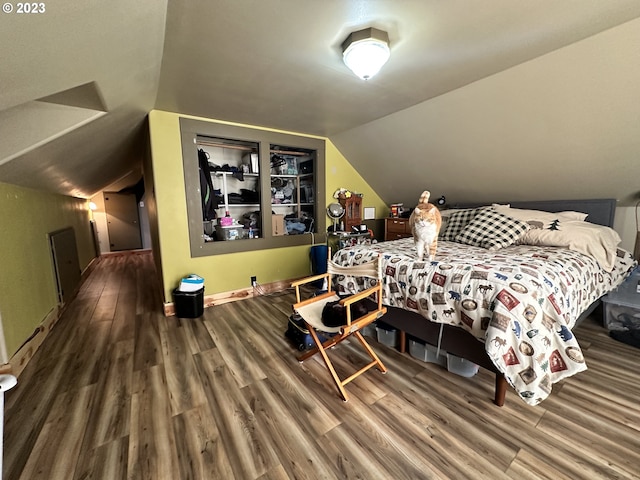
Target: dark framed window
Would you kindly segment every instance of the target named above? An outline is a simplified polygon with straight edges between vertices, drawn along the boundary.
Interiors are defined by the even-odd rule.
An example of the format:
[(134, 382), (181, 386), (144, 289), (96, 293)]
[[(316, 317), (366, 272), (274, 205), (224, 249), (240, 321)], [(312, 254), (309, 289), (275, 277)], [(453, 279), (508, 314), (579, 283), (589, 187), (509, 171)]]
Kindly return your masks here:
[(325, 239), (326, 232), (325, 195), (325, 142), (321, 139), (182, 118), (180, 122), (190, 244), (192, 257), (301, 245), (309, 245)]

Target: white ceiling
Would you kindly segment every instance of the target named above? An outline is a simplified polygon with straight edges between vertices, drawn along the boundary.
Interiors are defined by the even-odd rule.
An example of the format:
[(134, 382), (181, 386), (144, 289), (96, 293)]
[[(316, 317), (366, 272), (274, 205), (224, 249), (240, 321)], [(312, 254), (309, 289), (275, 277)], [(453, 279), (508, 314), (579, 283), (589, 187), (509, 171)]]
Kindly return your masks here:
[[(518, 71), (511, 81), (521, 82), (537, 70), (515, 69), (598, 35), (640, 17), (640, 3), (636, 0), (540, 0), (533, 2), (506, 0), (424, 0), (314, 1), (310, 0), (208, 1), (201, 0), (81, 2), (59, 0), (42, 14), (0, 16), (0, 127), (4, 144), (0, 149), (0, 181), (77, 196), (89, 196), (140, 167), (145, 115), (153, 108), (206, 117), (328, 136), (386, 201), (408, 201), (426, 185), (434, 191), (456, 194), (460, 200), (474, 190), (486, 192), (488, 183), (462, 188), (450, 181), (450, 170), (437, 164), (415, 162), (418, 156), (467, 160), (464, 155), (441, 142), (442, 137), (458, 149), (465, 138), (451, 138), (432, 125), (440, 124), (438, 106), (447, 105), (452, 118), (443, 125), (464, 125), (457, 116), (471, 113), (446, 103), (459, 101), (455, 90), (471, 95), (467, 105), (482, 106), (481, 97), (505, 88), (477, 81), (502, 81), (499, 72)], [(380, 74), (367, 82), (357, 79), (341, 62), (340, 45), (349, 32), (372, 25), (389, 33), (392, 55)], [(435, 175), (418, 178), (401, 194), (388, 183), (397, 171), (427, 167)], [(465, 146), (496, 171), (504, 168), (494, 149), (480, 143)], [(423, 125), (439, 132), (426, 146), (418, 128)], [(619, 183), (611, 182), (601, 195), (618, 197)], [(554, 191), (543, 194), (561, 198), (561, 185), (551, 181)], [(506, 107), (499, 120), (511, 118)], [(389, 151), (402, 163), (390, 162)], [(365, 148), (382, 142), (386, 148)], [(541, 69), (549, 68), (549, 60), (543, 60)], [(563, 57), (558, 65), (566, 66), (568, 57)], [(471, 127), (458, 133), (479, 132)], [(625, 149), (621, 161), (630, 161)]]
[[(169, 3), (162, 71), (156, 107), (161, 109), (329, 136), (412, 106), (587, 37), (640, 15), (640, 4), (635, 0), (614, 1), (550, 0), (527, 2), (508, 0), (473, 2), (466, 0), (303, 1), (213, 2), (208, 14), (203, 10), (205, 2), (178, 0)], [(350, 32), (366, 26), (375, 26), (389, 32), (392, 55), (380, 74), (367, 82), (358, 79), (342, 63), (340, 45)]]

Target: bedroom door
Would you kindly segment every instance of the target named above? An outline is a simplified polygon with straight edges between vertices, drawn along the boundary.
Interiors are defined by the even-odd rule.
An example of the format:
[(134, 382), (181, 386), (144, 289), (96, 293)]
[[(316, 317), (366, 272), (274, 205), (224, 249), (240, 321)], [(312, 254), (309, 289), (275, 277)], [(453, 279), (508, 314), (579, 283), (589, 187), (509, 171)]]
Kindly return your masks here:
[(112, 192), (104, 193), (105, 205), (105, 211), (107, 219), (107, 227), (109, 235), (110, 251), (116, 251), (141, 249), (142, 245), (137, 202), (135, 194), (127, 194)]

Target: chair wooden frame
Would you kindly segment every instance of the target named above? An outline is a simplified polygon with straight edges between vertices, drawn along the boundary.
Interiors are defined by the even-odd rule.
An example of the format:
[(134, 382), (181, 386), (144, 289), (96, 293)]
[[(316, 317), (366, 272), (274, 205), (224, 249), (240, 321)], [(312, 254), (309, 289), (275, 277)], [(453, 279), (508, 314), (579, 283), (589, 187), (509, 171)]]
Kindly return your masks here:
[[(296, 302), (292, 307), (304, 320), (315, 345), (312, 349), (297, 358), (301, 363), (319, 352), (344, 401), (348, 401), (348, 395), (345, 388), (347, 384), (371, 368), (376, 366), (382, 373), (386, 373), (387, 369), (363, 336), (361, 330), (385, 314), (387, 310), (382, 304), (382, 279), (379, 258), (369, 264), (347, 267), (339, 266), (331, 261), (331, 253), (329, 248), (328, 268), (326, 273), (316, 275), (292, 282), (296, 295)], [(332, 276), (335, 274), (353, 275), (358, 277), (363, 276), (377, 279), (376, 285), (360, 292), (340, 300), (340, 304), (346, 307), (346, 324), (340, 327), (328, 327), (323, 324), (320, 315), (325, 304), (340, 299), (332, 287)], [(370, 362), (345, 379), (339, 377), (326, 351), (350, 337), (354, 335), (372, 360)], [(377, 308), (358, 318), (352, 320), (351, 305), (358, 301), (374, 296)], [(302, 301), (300, 287), (307, 284), (322, 281), (327, 283), (327, 292)], [(326, 340), (321, 342), (318, 332), (332, 335)]]

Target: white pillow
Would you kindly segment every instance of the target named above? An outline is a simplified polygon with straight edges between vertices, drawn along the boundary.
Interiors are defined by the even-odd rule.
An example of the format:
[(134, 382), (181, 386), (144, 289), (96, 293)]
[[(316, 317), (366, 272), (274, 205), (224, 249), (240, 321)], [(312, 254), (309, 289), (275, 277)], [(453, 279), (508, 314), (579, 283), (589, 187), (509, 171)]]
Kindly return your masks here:
[(621, 240), (617, 232), (611, 228), (577, 220), (557, 221), (552, 229), (532, 229), (522, 235), (519, 239), (519, 244), (546, 246), (554, 246), (563, 247), (589, 255), (595, 258), (604, 270), (611, 272), (614, 268), (617, 252), (617, 247)]

